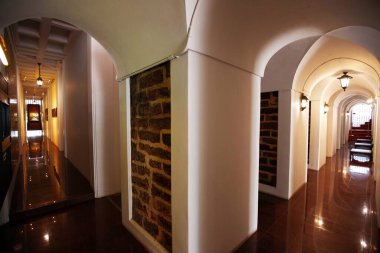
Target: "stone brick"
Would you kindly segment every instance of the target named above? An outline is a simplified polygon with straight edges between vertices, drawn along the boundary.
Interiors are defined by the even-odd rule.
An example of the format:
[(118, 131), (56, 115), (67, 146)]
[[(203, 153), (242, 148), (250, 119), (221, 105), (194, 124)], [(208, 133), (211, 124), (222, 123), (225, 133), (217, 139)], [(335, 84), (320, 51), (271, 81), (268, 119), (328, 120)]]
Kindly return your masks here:
[(157, 173), (153, 173), (153, 182), (160, 186), (165, 188), (166, 189), (171, 190), (171, 181), (169, 177), (162, 175), (164, 174)]
[(263, 143), (270, 144), (277, 144), (277, 139), (273, 138), (262, 137), (261, 139)]
[(142, 153), (136, 150), (134, 152), (132, 149), (131, 156), (132, 160), (141, 162), (145, 162), (145, 155)]
[(172, 228), (172, 226), (171, 222), (159, 215), (158, 216), (158, 224), (166, 230), (166, 231), (171, 232)]
[(269, 164), (273, 166), (277, 166), (277, 159), (270, 159), (269, 162)]
[(147, 128), (149, 124), (149, 123), (148, 119), (135, 118), (131, 118), (131, 127), (143, 128)]
[(132, 203), (135, 208), (136, 206), (136, 208), (144, 213), (146, 213), (146, 209), (142, 203), (139, 198), (133, 196), (133, 201)]
[(261, 123), (260, 125), (260, 129), (270, 129), (277, 130), (278, 128), (278, 123), (276, 122), (271, 122), (269, 123)]
[(269, 108), (271, 107), (267, 108), (269, 107), (266, 108), (262, 107), (260, 111), (262, 115), (263, 114), (274, 114), (278, 113), (278, 108)]
[(141, 90), (142, 89), (155, 86), (163, 82), (164, 78), (163, 71), (162, 67), (158, 69), (153, 71), (153, 72), (146, 75), (140, 78), (139, 82), (139, 86)]
[(162, 137), (163, 144), (164, 144), (169, 147), (171, 146), (171, 134), (164, 134), (163, 132)]
[(150, 199), (150, 195), (146, 192), (144, 191), (140, 191), (139, 196), (142, 202), (146, 203), (147, 204), (148, 204)]
[(260, 171), (264, 171), (274, 173), (276, 173), (276, 167), (270, 166), (259, 166)]
[(268, 159), (265, 157), (260, 157), (259, 163), (260, 165), (264, 165), (268, 164)]
[(158, 133), (156, 133), (148, 131), (142, 131), (142, 130), (138, 132), (139, 137), (140, 139), (149, 141), (153, 143), (159, 143), (160, 141), (160, 134)]
[(162, 113), (161, 104), (155, 104), (145, 103), (143, 104), (139, 104), (138, 107), (138, 115), (143, 117), (144, 116), (153, 116), (158, 115)]
[(137, 165), (133, 163), (132, 164), (132, 172), (144, 176), (144, 175), (148, 175), (149, 177), (150, 173), (150, 170), (148, 169), (144, 166)]
[(171, 127), (171, 119), (169, 118), (161, 118), (159, 119), (150, 119), (149, 122), (149, 127), (155, 129), (159, 130), (166, 129), (170, 129)]
[(171, 196), (165, 192), (161, 190), (157, 187), (156, 188), (155, 184), (152, 184), (151, 191), (152, 196), (161, 198), (162, 199), (169, 203), (171, 202)]
[(170, 76), (171, 72), (170, 70), (171, 64), (170, 66), (171, 62), (169, 61), (168, 61), (163, 64), (165, 69), (166, 77), (166, 78), (170, 78), (171, 74)]
[(278, 116), (277, 114), (274, 114), (270, 115), (265, 115), (265, 121), (270, 122), (268, 121), (272, 121), (277, 122), (278, 120)]
[(277, 152), (263, 152), (263, 156), (270, 158), (277, 158)]
[(138, 177), (132, 175), (132, 183), (138, 186), (144, 188), (142, 189), (148, 190), (149, 184), (148, 179), (142, 179)]
[(271, 135), (271, 131), (267, 130), (260, 130), (260, 137), (270, 137)]
[(170, 152), (165, 150), (161, 148), (156, 147), (152, 147), (146, 144), (140, 143), (139, 146), (140, 149), (147, 152), (148, 153), (153, 156), (155, 156), (164, 159), (170, 160), (171, 156), (171, 154)]
[(268, 107), (269, 105), (269, 101), (267, 100), (262, 100), (260, 106), (261, 104), (261, 108), (264, 107)]
[(164, 162), (163, 167), (164, 171), (166, 175), (171, 176), (171, 165), (169, 164), (165, 164)]
[(136, 130), (132, 129), (131, 132), (131, 138), (133, 139), (137, 139), (138, 135), (138, 132)]
[(155, 224), (151, 222), (146, 219), (144, 219), (143, 226), (148, 233), (155, 237), (156, 236), (158, 235), (158, 226)]
[(155, 209), (156, 210), (165, 217), (170, 218), (171, 218), (171, 209), (170, 205), (165, 202), (162, 201), (158, 199), (156, 199), (153, 201), (153, 205)]
[(273, 130), (271, 132), (271, 136), (274, 137), (278, 137), (278, 132)]
[(134, 98), (133, 96), (132, 100), (135, 104), (146, 103), (148, 101), (148, 97), (146, 91), (142, 91), (135, 93)]
[(162, 232), (162, 237), (160, 241), (160, 242), (165, 249), (169, 252), (172, 252), (172, 236), (169, 234), (163, 231)]
[(139, 193), (135, 185), (132, 185), (132, 193), (137, 195)]
[(167, 114), (171, 113), (171, 104), (166, 102), (165, 102), (163, 103), (162, 104), (163, 114)]
[(171, 176), (171, 168), (170, 164), (171, 156), (170, 147), (171, 143), (170, 134), (171, 125), (170, 82), (170, 61), (131, 77), (130, 85), (131, 107), (131, 126), (132, 182), (133, 201), (132, 206), (132, 218), (145, 230), (155, 238), (162, 246), (171, 251)]
[(163, 87), (158, 89), (150, 90), (148, 93), (148, 97), (149, 101), (154, 101), (158, 99), (169, 98), (170, 98), (170, 91), (168, 87)]
[(142, 214), (140, 214), (137, 210), (133, 210), (132, 215), (132, 219), (135, 221), (141, 226), (143, 225), (143, 221), (142, 223), (143, 218)]
[(149, 165), (153, 168), (160, 169), (161, 171), (162, 167), (162, 164), (160, 162), (153, 160), (149, 160)]
[(271, 95), (272, 95), (271, 92), (263, 92), (265, 93), (261, 93), (261, 100), (270, 99)]

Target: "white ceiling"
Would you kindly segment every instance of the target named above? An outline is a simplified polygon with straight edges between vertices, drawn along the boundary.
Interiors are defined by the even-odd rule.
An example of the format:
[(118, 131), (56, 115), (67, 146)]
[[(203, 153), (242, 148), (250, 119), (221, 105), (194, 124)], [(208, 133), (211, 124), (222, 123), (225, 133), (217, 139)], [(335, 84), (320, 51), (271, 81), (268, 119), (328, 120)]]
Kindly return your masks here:
[(65, 56), (65, 50), (72, 34), (79, 29), (65, 22), (56, 19), (44, 18), (34, 18), (21, 21), (10, 26), (15, 52), (16, 62), (19, 69), (20, 79), (23, 85), (29, 87), (37, 87), (36, 80), (38, 77), (38, 62), (41, 62), (41, 75), (44, 82), (44, 87), (52, 83), (56, 80), (57, 67), (63, 60)]

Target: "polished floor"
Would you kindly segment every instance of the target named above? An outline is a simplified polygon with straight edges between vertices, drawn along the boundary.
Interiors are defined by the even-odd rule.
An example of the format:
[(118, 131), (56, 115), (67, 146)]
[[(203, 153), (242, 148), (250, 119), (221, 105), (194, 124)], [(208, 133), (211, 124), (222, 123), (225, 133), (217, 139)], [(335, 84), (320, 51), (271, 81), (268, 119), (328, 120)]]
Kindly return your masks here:
[(11, 212), (10, 217), (12, 221), (26, 218), (66, 206), (89, 200), (94, 198), (94, 193), (89, 183), (68, 159), (67, 160), (53, 143), (44, 137), (38, 137), (28, 138), (27, 144), (23, 146), (22, 155), (22, 161), (17, 174), (15, 188), (13, 196)]
[[(235, 251), (239, 253), (270, 252), (288, 252), (292, 253), (303, 252), (377, 252), (377, 228), (374, 197), (375, 186), (372, 174), (372, 165), (366, 157), (357, 156), (350, 162), (347, 147), (338, 152), (336, 156), (328, 159), (326, 164), (319, 172), (308, 170), (308, 183), (303, 187), (288, 201), (260, 193), (259, 200), (259, 212), (258, 231)], [(98, 199), (93, 199), (83, 203), (30, 218), (13, 222), (0, 228), (0, 252), (146, 252), (145, 248), (121, 225), (120, 194)], [(42, 203), (50, 203), (51, 199), (42, 197)], [(38, 197), (28, 199), (35, 201)], [(62, 196), (54, 192), (54, 196)], [(40, 153), (35, 156), (40, 157)], [(44, 176), (44, 170), (41, 175)]]
[(303, 187), (288, 201), (262, 194), (259, 197), (258, 231), (245, 242), (236, 252), (243, 253), (250, 252), (287, 252), (291, 253), (304, 252), (332, 252), (336, 253), (359, 252), (377, 252), (377, 229), (374, 194), (375, 187), (371, 165), (367, 157), (357, 156), (350, 162), (347, 148), (340, 150), (333, 158), (328, 158), (326, 165), (319, 172), (308, 170), (308, 183)]

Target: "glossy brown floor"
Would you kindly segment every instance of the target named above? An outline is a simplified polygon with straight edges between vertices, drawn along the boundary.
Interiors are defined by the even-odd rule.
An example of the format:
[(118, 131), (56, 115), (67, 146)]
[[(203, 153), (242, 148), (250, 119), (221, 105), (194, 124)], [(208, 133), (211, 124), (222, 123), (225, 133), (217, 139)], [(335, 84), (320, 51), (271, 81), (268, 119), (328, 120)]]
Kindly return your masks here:
[(22, 161), (17, 175), (11, 210), (11, 220), (23, 219), (49, 211), (73, 204), (74, 204), (94, 198), (94, 193), (89, 183), (81, 174), (69, 160), (67, 160), (54, 144), (44, 137), (34, 137), (28, 139), (27, 145), (24, 145), (22, 152)]
[(355, 157), (358, 161), (349, 161), (347, 149), (343, 149), (332, 158), (328, 159), (326, 165), (318, 172), (309, 170), (307, 184), (298, 191), (289, 201), (283, 200), (263, 194), (259, 195), (259, 210), (258, 231), (245, 242), (236, 252), (242, 253), (249, 252), (289, 252), (293, 253), (300, 252), (376, 252), (377, 227), (375, 214), (374, 189), (374, 181), (371, 172), (371, 163), (364, 161), (368, 160), (363, 157)]
[(26, 252), (30, 253), (57, 252), (71, 252), (89, 253), (96, 252), (101, 253), (103, 252), (143, 253), (147, 252), (142, 246), (123, 226), (121, 222), (121, 213), (115, 206), (115, 202), (111, 202), (109, 198), (102, 198), (93, 200), (53, 212), (38, 218), (30, 219), (26, 222), (15, 224), (9, 224), (4, 227), (0, 227), (0, 252)]

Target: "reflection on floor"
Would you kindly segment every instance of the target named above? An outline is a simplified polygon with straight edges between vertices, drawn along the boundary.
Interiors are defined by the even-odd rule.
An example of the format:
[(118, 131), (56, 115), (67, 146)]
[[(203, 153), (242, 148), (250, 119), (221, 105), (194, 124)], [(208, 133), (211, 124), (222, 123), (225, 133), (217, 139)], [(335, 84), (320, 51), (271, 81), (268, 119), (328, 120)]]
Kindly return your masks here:
[[(236, 252), (242, 253), (249, 252), (288, 252), (292, 253), (303, 252), (376, 252), (377, 229), (374, 198), (374, 184), (371, 165), (367, 160), (349, 162), (347, 149), (338, 152), (336, 156), (327, 160), (326, 164), (319, 172), (313, 171), (308, 171), (308, 184), (303, 187), (288, 201), (261, 194), (259, 200), (259, 212), (258, 231), (245, 242)], [(0, 252), (146, 252), (143, 248), (121, 224), (120, 201), (120, 195), (115, 195), (106, 198), (91, 200), (75, 206), (22, 222), (10, 224), (0, 229)], [(39, 175), (43, 178), (46, 172), (42, 171)]]
[(325, 166), (319, 172), (308, 170), (308, 183), (297, 192), (289, 201), (283, 200), (263, 194), (259, 198), (259, 210), (258, 231), (236, 251), (240, 253), (251, 252), (329, 252), (377, 252), (377, 226), (375, 208), (375, 187), (371, 164), (368, 159), (359, 158), (350, 162), (347, 149), (343, 149), (332, 158), (328, 158)]
[(121, 220), (121, 214), (108, 198), (103, 198), (92, 200), (68, 208), (53, 212), (38, 218), (30, 219), (26, 222), (15, 224), (10, 224), (4, 227), (0, 227), (0, 252), (26, 252), (30, 253), (53, 252), (72, 253), (70, 252), (91, 253), (111, 253), (145, 253), (147, 252), (143, 247), (123, 226)]
[(23, 219), (52, 210), (94, 198), (93, 192), (88, 182), (68, 160), (63, 155), (53, 143), (41, 136), (28, 139), (28, 144), (24, 146), (22, 153), (22, 164), (18, 172), (11, 211), (11, 220)]

